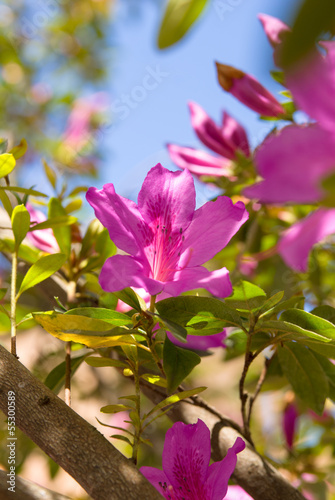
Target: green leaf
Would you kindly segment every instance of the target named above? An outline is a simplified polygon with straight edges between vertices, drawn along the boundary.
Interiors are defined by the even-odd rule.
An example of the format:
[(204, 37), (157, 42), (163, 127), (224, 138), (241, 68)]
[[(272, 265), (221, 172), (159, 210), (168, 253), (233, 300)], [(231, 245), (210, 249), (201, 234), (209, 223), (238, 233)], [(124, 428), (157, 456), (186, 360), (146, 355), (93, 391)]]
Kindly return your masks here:
[[(304, 301), (304, 297), (300, 295), (299, 296), (295, 296), (291, 297), (290, 298), (279, 303), (273, 307), (272, 307), (267, 311), (263, 313), (262, 314), (263, 308), (263, 306), (260, 311), (261, 312), (260, 317), (261, 318), (269, 317), (277, 315), (277, 314), (282, 312), (287, 309), (295, 307), (301, 302)], [(267, 303), (264, 303), (264, 308), (266, 304)], [(268, 299), (270, 301), (271, 299), (272, 298)]]
[(329, 389), (329, 393), (328, 395), (330, 399), (334, 402), (335, 402), (335, 365), (326, 357), (318, 354), (314, 352), (313, 355), (315, 356), (323, 370), (326, 376), (328, 383)]
[(2, 203), (4, 208), (10, 217), (11, 217), (13, 209), (9, 198), (7, 194), (4, 190), (0, 189), (0, 199)]
[(57, 176), (55, 172), (48, 164), (43, 158), (42, 161), (45, 173), (51, 185), (55, 190), (56, 188), (57, 180)]
[(24, 193), (24, 194), (39, 197), (47, 197), (47, 195), (38, 191), (31, 189), (24, 188), (20, 187), (12, 186), (0, 186), (0, 190), (4, 190), (13, 192)]
[(163, 355), (163, 366), (167, 379), (167, 390), (169, 394), (175, 391), (183, 380), (190, 374), (194, 367), (200, 363), (201, 359), (196, 353), (176, 346), (166, 337), (164, 342)]
[(66, 213), (69, 214), (80, 209), (82, 206), (82, 201), (80, 198), (76, 198), (66, 205), (65, 208)]
[(101, 408), (100, 411), (103, 413), (117, 413), (122, 411), (126, 411), (133, 410), (133, 407), (128, 405), (120, 404), (116, 404), (112, 405), (108, 405)]
[(132, 325), (131, 319), (125, 314), (112, 310), (103, 308), (84, 307), (72, 309), (65, 313), (66, 314), (84, 316), (91, 318), (103, 320), (105, 322), (111, 324), (115, 326), (121, 326)]
[(0, 178), (4, 177), (10, 174), (13, 170), (15, 168), (16, 162), (14, 157), (13, 154), (7, 153), (5, 153), (0, 155)]
[[(247, 335), (242, 331), (236, 331), (229, 335), (224, 341), (224, 342), (227, 347), (225, 350), (225, 360), (230, 360), (242, 355), (245, 355), (246, 349), (247, 339)], [(252, 335), (252, 339), (250, 349), (252, 351), (256, 351), (264, 347), (265, 348), (270, 344), (271, 338), (270, 334), (265, 332), (257, 332)]]
[(65, 263), (66, 259), (65, 255), (61, 253), (57, 253), (55, 254), (49, 255), (42, 257), (33, 264), (27, 272), (22, 282), (18, 293), (18, 297), (25, 291), (52, 276), (55, 272), (59, 270), (61, 266)]
[(324, 305), (314, 308), (311, 312), (311, 314), (322, 318), (327, 320), (333, 324), (335, 324), (335, 308), (332, 307), (328, 305)]
[(17, 251), (21, 243), (26, 236), (29, 230), (30, 224), (30, 215), (28, 211), (24, 205), (17, 205), (13, 210), (11, 218), (13, 232), (15, 240), (15, 251)]
[(286, 84), (285, 83), (284, 76), (284, 72), (282, 71), (270, 71), (270, 73), (273, 79), (278, 83), (282, 85)]
[(176, 339), (182, 342), (186, 343), (187, 331), (184, 327), (173, 321), (169, 319), (162, 316), (157, 315), (164, 323), (168, 329), (173, 335)]
[(280, 291), (276, 293), (264, 302), (258, 313), (260, 315), (264, 312), (269, 310), (271, 309), (277, 304), (281, 301), (284, 296), (285, 292), (284, 291)]
[(335, 13), (335, 2), (332, 0), (305, 0), (301, 6), (292, 28), (292, 32), (286, 36), (282, 44), (281, 61), (281, 65), (286, 66), (290, 66), (297, 62), (300, 58), (304, 56), (313, 48), (318, 37), (325, 32), (329, 31), (333, 31), (334, 27)]
[(143, 374), (142, 373), (141, 378), (154, 385), (158, 385), (157, 386), (166, 388), (167, 386), (167, 381), (163, 378), (158, 375), (150, 374)]
[(120, 368), (129, 368), (129, 365), (126, 363), (115, 359), (100, 357), (90, 357), (86, 359), (86, 363), (91, 366), (94, 367), (105, 367), (110, 366)]
[(73, 341), (93, 348), (119, 346), (131, 344), (136, 345), (143, 349), (150, 350), (135, 340), (133, 334), (139, 334), (138, 330), (130, 330), (126, 328), (118, 327), (110, 328), (111, 324), (98, 319), (89, 318), (85, 316), (81, 316), (66, 314), (60, 314), (52, 311), (41, 313), (33, 313), (34, 320), (41, 325), (44, 329), (57, 338), (64, 341)]
[(303, 329), (316, 332), (321, 335), (330, 339), (335, 340), (335, 326), (331, 322), (319, 317), (312, 314), (306, 311), (298, 309), (289, 309), (284, 311), (280, 317), (280, 319), (297, 325), (303, 328)]
[(48, 228), (52, 228), (62, 226), (66, 226), (71, 225), (77, 222), (77, 218), (72, 216), (59, 216), (42, 222), (35, 225), (30, 228), (30, 231), (41, 230)]
[[(68, 226), (62, 226), (58, 227), (53, 227), (54, 235), (57, 241), (61, 251), (66, 255), (69, 256), (71, 251), (71, 228)], [(51, 198), (48, 205), (48, 220), (53, 219), (62, 216), (62, 217), (67, 216), (67, 214), (60, 201), (56, 198)]]
[(28, 147), (27, 143), (25, 139), (22, 139), (18, 145), (13, 147), (9, 152), (10, 153), (13, 155), (16, 160), (20, 158), (25, 155), (26, 152)]
[(329, 388), (327, 378), (316, 356), (306, 347), (293, 342), (286, 342), (282, 348), (278, 348), (278, 354), (281, 367), (285, 375), (295, 392), (312, 410), (321, 415), (323, 411), (325, 400), (329, 392)]
[(313, 339), (310, 339), (305, 341), (304, 340), (303, 344), (313, 350), (313, 351), (318, 353), (329, 358), (335, 359), (335, 342), (327, 343), (321, 342), (317, 340)]
[(7, 292), (7, 288), (0, 288), (0, 300), (2, 300), (6, 294)]
[(289, 340), (293, 340), (304, 343), (309, 338), (317, 340), (317, 341), (327, 343), (331, 341), (330, 338), (310, 330), (305, 329), (295, 324), (280, 320), (271, 320), (267, 321), (264, 321), (258, 324), (258, 330), (267, 331), (273, 331), (276, 335), (273, 339), (273, 343), (284, 342)]
[(227, 305), (242, 311), (251, 311), (260, 308), (264, 303), (266, 299), (266, 293), (262, 289), (255, 285), (249, 282), (242, 280), (240, 284), (233, 288), (233, 295), (225, 299), (225, 302)]
[[(64, 385), (65, 381), (66, 363), (62, 362), (51, 371), (46, 378), (44, 384), (51, 390), (57, 395)], [(89, 354), (84, 355), (76, 358), (71, 358), (71, 376), (74, 374), (81, 364)]]
[(130, 439), (125, 436), (117, 434), (114, 434), (109, 437), (120, 440), (125, 442), (132, 446), (132, 443)]
[(157, 44), (160, 49), (166, 48), (172, 45), (181, 39), (195, 22), (202, 12), (207, 3), (207, 0), (169, 0), (166, 7), (159, 31)]
[(116, 292), (114, 292), (114, 295), (120, 300), (124, 302), (130, 306), (131, 308), (136, 310), (140, 313), (142, 309), (144, 310), (148, 309), (147, 308), (144, 301), (130, 288), (125, 288), (124, 290)]
[(169, 406), (196, 395), (202, 392), (208, 388), (206, 387), (199, 387), (194, 389), (178, 392), (175, 394), (169, 396), (159, 403), (153, 408), (151, 409), (149, 413), (143, 416), (142, 421), (143, 421), (156, 412), (161, 410)]
[(170, 298), (160, 301), (155, 305), (158, 312), (161, 316), (178, 324), (186, 328), (188, 333), (194, 335), (209, 335), (221, 332), (224, 327), (233, 326), (241, 327), (242, 321), (238, 313), (221, 301), (213, 298), (192, 296), (180, 296), (182, 297)]

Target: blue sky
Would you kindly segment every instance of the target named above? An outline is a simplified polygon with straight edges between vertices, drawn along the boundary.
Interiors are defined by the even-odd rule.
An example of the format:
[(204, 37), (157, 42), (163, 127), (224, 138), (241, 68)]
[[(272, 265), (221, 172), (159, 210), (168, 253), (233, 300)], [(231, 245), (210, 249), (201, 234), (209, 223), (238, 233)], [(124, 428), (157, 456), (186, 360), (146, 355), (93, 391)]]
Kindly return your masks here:
[[(152, 2), (144, 2), (140, 17), (129, 20), (124, 3), (120, 1), (115, 16), (115, 38), (117, 45), (112, 71), (111, 86), (111, 108), (109, 113), (112, 126), (105, 129), (100, 147), (106, 153), (99, 179), (93, 182), (98, 188), (107, 182), (114, 182), (118, 193), (134, 198), (148, 170), (160, 161), (165, 167), (175, 169), (164, 148), (167, 142), (196, 147), (201, 146), (191, 127), (187, 102), (191, 100), (198, 102), (216, 122), (221, 119), (222, 111), (226, 110), (242, 123), (247, 130), (253, 147), (259, 143), (272, 125), (258, 120), (256, 113), (248, 109), (220, 88), (217, 82), (214, 61), (229, 64), (252, 74), (274, 93), (282, 89), (270, 77), (269, 70), (273, 69), (272, 52), (257, 16), (261, 12), (268, 13), (290, 23), (297, 7), (302, 2), (289, 0), (212, 0), (203, 17), (186, 37), (178, 44), (168, 50), (158, 51), (155, 41), (161, 12)], [(206, 190), (201, 190), (201, 196), (206, 196)]]

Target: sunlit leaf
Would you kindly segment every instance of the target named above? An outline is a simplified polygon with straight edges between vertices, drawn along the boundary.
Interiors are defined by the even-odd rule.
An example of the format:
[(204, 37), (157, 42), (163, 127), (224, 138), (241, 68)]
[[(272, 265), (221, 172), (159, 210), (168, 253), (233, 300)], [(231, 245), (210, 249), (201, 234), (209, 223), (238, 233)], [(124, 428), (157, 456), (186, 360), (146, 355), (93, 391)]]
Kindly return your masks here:
[(94, 367), (105, 367), (110, 366), (120, 368), (126, 368), (128, 367), (127, 363), (123, 362), (119, 360), (115, 359), (100, 357), (90, 357), (86, 359), (86, 363), (91, 366)]
[(199, 387), (197, 388), (185, 391), (177, 392), (177, 393), (170, 396), (169, 396), (159, 403), (153, 408), (145, 415), (144, 415), (142, 420), (144, 420), (148, 418), (148, 417), (156, 412), (176, 403), (183, 400), (196, 395), (202, 392), (208, 388), (206, 387)]
[(26, 236), (29, 230), (30, 224), (30, 215), (28, 211), (24, 205), (17, 205), (13, 210), (11, 218), (13, 232), (15, 240), (15, 250), (17, 250), (23, 240)]
[[(53, 226), (53, 232), (55, 237), (58, 243), (60, 249), (65, 255), (69, 256), (71, 249), (71, 228), (67, 225), (63, 225), (61, 226)], [(67, 214), (60, 201), (56, 198), (51, 198), (48, 205), (48, 220), (53, 219), (59, 217), (67, 217)]]
[(20, 158), (25, 155), (26, 152), (28, 147), (27, 142), (25, 139), (22, 139), (18, 145), (13, 147), (9, 152), (10, 153), (13, 155), (16, 160)]
[(117, 413), (123, 411), (128, 411), (133, 409), (133, 407), (128, 405), (119, 404), (116, 404), (112, 405), (108, 405), (101, 408), (100, 411), (103, 413)]
[(55, 254), (49, 255), (42, 257), (33, 264), (24, 277), (19, 290), (18, 295), (19, 296), (25, 291), (43, 281), (53, 275), (64, 264), (66, 260), (66, 256), (60, 252)]
[(230, 306), (239, 310), (246, 311), (251, 311), (260, 308), (264, 303), (266, 299), (266, 293), (262, 289), (255, 285), (249, 282), (245, 281), (241, 281), (239, 285), (235, 286), (233, 290), (233, 295), (225, 299), (225, 303)]
[(163, 354), (163, 366), (167, 379), (167, 389), (168, 393), (174, 392), (185, 378), (190, 374), (194, 367), (200, 363), (201, 359), (197, 354), (189, 350), (180, 348), (174, 345), (166, 335), (164, 343)]
[(0, 178), (4, 177), (10, 174), (13, 170), (15, 168), (16, 162), (14, 157), (13, 154), (7, 153), (5, 153), (0, 155)]

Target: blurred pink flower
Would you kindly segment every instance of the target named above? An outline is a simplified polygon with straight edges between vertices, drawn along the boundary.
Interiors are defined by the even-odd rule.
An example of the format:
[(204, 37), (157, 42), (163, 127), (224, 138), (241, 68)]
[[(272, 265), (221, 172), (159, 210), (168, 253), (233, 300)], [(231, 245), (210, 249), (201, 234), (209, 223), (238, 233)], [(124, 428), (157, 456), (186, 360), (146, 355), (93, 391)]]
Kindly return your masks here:
[(130, 255), (117, 255), (110, 258), (104, 264), (99, 280), (103, 289), (110, 292), (117, 291), (129, 286), (143, 288), (152, 296), (164, 291), (170, 295), (175, 296), (185, 291), (203, 287), (215, 296), (227, 297), (232, 291), (228, 270), (224, 268), (211, 272), (201, 265), (209, 260), (224, 247), (247, 219), (248, 215), (242, 202), (238, 202), (234, 205), (228, 197), (220, 197), (214, 202), (208, 202), (199, 209), (195, 211), (195, 189), (191, 174), (186, 169), (182, 172), (170, 172), (158, 164), (148, 172), (138, 197), (138, 205), (116, 194), (113, 184), (106, 184), (101, 191), (91, 187), (87, 193), (87, 199), (94, 209), (96, 216), (109, 231), (110, 236), (118, 248)]
[[(51, 228), (32, 231), (27, 232), (27, 239), (37, 248), (44, 252), (51, 253), (55, 253), (60, 252), (60, 248)], [(32, 226), (38, 223), (44, 222), (48, 218), (40, 211), (35, 209), (27, 202), (26, 207), (30, 215), (31, 221)]]
[(297, 271), (303, 272), (307, 270), (309, 252), (316, 242), (320, 242), (327, 236), (335, 233), (335, 209), (328, 209), (320, 208), (295, 224), (281, 235), (278, 246), (278, 252), (282, 257), (286, 264)]
[(274, 49), (274, 61), (276, 65), (280, 67), (280, 47), (285, 37), (291, 30), (288, 26), (279, 19), (274, 17), (267, 14), (259, 14), (258, 17), (262, 25), (266, 35), (270, 43)]
[(228, 481), (236, 466), (237, 454), (245, 449), (244, 440), (238, 437), (233, 446), (229, 449), (225, 458), (219, 462), (215, 462), (209, 466), (211, 450), (210, 432), (204, 422), (199, 419), (197, 423), (187, 425), (181, 422), (175, 423), (172, 428), (167, 431), (165, 441), (162, 459), (163, 471), (152, 467), (141, 467), (140, 471), (166, 499), (183, 500), (192, 500), (196, 499), (209, 500), (222, 500), (226, 495), (228, 488)]
[(288, 449), (292, 450), (293, 446), (297, 422), (298, 414), (296, 406), (293, 402), (288, 402), (284, 410), (282, 425), (285, 438)]
[(235, 160), (237, 151), (239, 151), (249, 158), (250, 152), (247, 136), (243, 127), (235, 120), (228, 113), (224, 112), (222, 126), (218, 126), (196, 102), (190, 102), (189, 106), (191, 114), (191, 122), (194, 130), (199, 139), (210, 149), (219, 156), (215, 156), (206, 152), (192, 148), (179, 146), (174, 144), (167, 145), (172, 160), (180, 169), (187, 169), (192, 173), (198, 176), (204, 175), (222, 177), (220, 176), (230, 177), (232, 174), (232, 160)]
[(281, 115), (285, 114), (285, 110), (273, 95), (268, 91), (253, 77), (234, 67), (218, 63), (216, 63), (219, 83), (224, 90), (230, 93), (235, 97), (243, 104), (263, 116), (278, 117)]
[(239, 486), (237, 485), (229, 485), (228, 488), (226, 496), (223, 498), (226, 500), (253, 500), (253, 498)]

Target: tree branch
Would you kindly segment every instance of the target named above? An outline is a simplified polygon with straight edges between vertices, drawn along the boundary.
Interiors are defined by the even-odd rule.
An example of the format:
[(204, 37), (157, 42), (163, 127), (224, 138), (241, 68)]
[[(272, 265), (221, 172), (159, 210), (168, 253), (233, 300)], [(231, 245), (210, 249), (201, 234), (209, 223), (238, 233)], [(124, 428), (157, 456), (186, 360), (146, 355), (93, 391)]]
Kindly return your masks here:
[[(14, 495), (18, 498), (21, 498), (25, 500), (70, 500), (70, 498), (62, 495), (40, 486), (32, 482), (16, 476), (15, 483), (15, 491)], [(7, 474), (4, 470), (0, 470), (0, 496), (1, 500), (13, 500), (13, 492), (8, 491), (8, 479)]]
[(77, 414), (37, 379), (13, 356), (0, 345), (0, 408), (7, 416), (8, 412), (8, 391), (15, 391), (15, 413), (16, 425), (50, 457), (74, 478), (94, 500), (136, 500), (140, 498), (154, 500), (158, 500), (163, 498), (157, 491), (140, 473), (132, 463), (128, 460), (101, 434), (92, 426)]
[[(196, 423), (199, 418), (204, 421), (211, 431), (212, 453), (213, 460), (219, 461), (226, 455), (227, 451), (234, 443), (237, 437), (242, 437), (246, 443), (246, 449), (238, 455), (236, 468), (232, 476), (236, 483), (242, 487), (256, 500), (270, 499), (275, 500), (304, 500), (303, 495), (286, 481), (284, 477), (266, 460), (257, 453), (254, 448), (239, 431), (237, 425), (229, 419), (222, 416), (213, 408), (207, 405), (199, 396), (173, 405), (167, 414), (172, 421), (181, 421), (187, 424)], [(156, 405), (168, 395), (162, 388), (151, 385), (141, 380), (141, 390)]]

